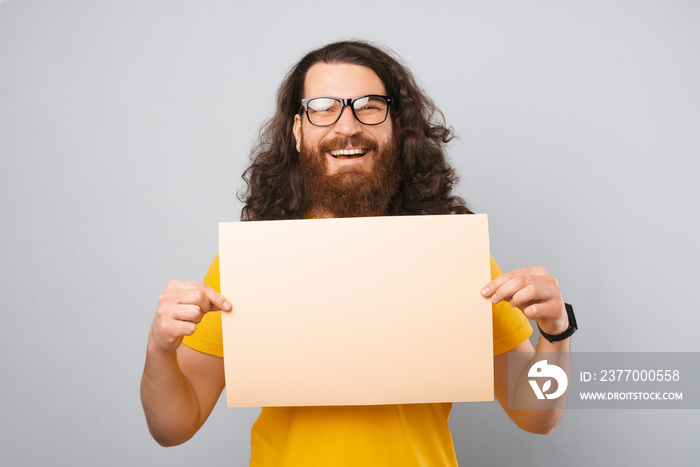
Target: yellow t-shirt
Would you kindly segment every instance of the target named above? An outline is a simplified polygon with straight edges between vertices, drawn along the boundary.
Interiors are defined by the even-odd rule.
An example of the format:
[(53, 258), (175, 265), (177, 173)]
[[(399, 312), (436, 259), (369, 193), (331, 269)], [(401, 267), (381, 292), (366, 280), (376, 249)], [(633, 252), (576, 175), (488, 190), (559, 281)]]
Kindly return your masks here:
[[(303, 407), (264, 407), (252, 429), (251, 440), (251, 466), (407, 466), (456, 466), (457, 462), (448, 422), (452, 403), (434, 403), (430, 404), (412, 404), (365, 406)], [(523, 313), (504, 302), (493, 305), (493, 329), (494, 355), (506, 352), (525, 341), (533, 331)], [(185, 338), (182, 342), (189, 347), (208, 354), (223, 357), (222, 333), (220, 312), (211, 312), (206, 314), (193, 335)], [(217, 254), (203, 281), (220, 292), (219, 259)], [(491, 257), (491, 272), (492, 280), (503, 273)]]

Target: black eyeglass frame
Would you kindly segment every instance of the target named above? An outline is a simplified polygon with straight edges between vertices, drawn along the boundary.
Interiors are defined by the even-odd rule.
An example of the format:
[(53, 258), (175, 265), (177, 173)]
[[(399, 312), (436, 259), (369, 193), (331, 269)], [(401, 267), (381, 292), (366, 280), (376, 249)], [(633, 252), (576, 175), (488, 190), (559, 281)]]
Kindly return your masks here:
[[(371, 94), (373, 95), (365, 95), (353, 98), (347, 99), (328, 96), (318, 96), (301, 99), (301, 105), (307, 116), (309, 123), (315, 126), (321, 127), (325, 127), (333, 125), (339, 120), (346, 106), (350, 106), (352, 112), (355, 119), (359, 122), (364, 125), (372, 126), (381, 124), (385, 122), (389, 114), (390, 107), (392, 102), (392, 98), (388, 96)], [(361, 121), (355, 112), (354, 103), (359, 100), (372, 97), (385, 99), (387, 105), (387, 109), (383, 120), (376, 123), (366, 123)], [(337, 117), (332, 123), (321, 125), (312, 122), (309, 116), (308, 109), (308, 103), (315, 99), (331, 99), (341, 104), (341, 107)]]

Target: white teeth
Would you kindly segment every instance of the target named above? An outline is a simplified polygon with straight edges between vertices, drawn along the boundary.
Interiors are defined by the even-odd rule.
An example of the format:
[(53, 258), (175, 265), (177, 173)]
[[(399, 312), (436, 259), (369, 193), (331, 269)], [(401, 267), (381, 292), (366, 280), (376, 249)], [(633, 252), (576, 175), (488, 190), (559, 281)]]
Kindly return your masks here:
[(363, 149), (349, 149), (347, 150), (334, 150), (330, 151), (331, 155), (334, 156), (345, 156), (360, 155), (364, 155), (367, 151)]

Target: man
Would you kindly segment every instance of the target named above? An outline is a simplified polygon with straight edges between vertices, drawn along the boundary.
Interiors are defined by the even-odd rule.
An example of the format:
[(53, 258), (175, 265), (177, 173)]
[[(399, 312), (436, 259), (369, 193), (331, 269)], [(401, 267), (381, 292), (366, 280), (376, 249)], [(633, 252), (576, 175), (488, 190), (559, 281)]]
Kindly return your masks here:
[[(410, 73), (389, 53), (364, 42), (349, 41), (331, 44), (306, 55), (289, 73), (278, 91), (276, 115), (265, 125), (245, 175), (249, 187), (243, 198), (242, 220), (258, 220), (355, 216), (471, 213), (462, 200), (450, 193), (457, 176), (445, 161), (444, 144), (452, 138), (439, 111), (419, 89)], [(412, 404), (408, 405), (353, 407), (298, 407), (264, 408), (252, 431), (252, 465), (457, 465), (447, 421), (452, 404)], [(219, 310), (230, 311), (232, 306), (219, 292), (218, 256), (202, 283), (171, 281), (162, 295), (150, 333), (141, 393), (148, 424), (154, 438), (163, 445), (177, 445), (192, 437), (208, 417), (224, 387)], [(481, 292), (493, 301), (495, 393), (507, 414), (521, 429), (546, 434), (557, 425), (561, 410), (513, 410), (507, 407), (507, 351), (534, 351), (528, 338), (532, 330), (525, 316), (534, 320), (553, 340), (539, 339), (538, 352), (569, 352), (570, 323), (557, 281), (540, 266), (503, 273), (492, 260), (492, 279)]]

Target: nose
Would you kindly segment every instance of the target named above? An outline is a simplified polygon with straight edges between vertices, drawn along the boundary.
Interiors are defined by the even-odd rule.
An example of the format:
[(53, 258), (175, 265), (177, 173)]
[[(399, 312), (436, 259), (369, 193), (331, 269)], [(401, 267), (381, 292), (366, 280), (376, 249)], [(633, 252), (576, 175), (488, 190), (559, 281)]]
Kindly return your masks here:
[(349, 105), (345, 105), (341, 111), (340, 117), (334, 125), (334, 132), (341, 135), (350, 136), (360, 133), (362, 129), (362, 125), (355, 117)]

